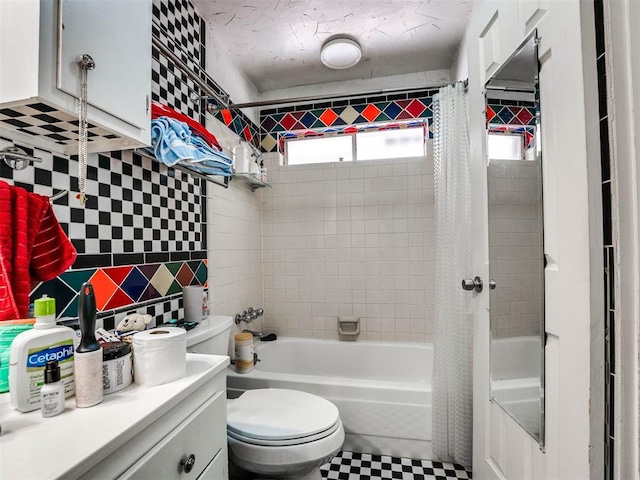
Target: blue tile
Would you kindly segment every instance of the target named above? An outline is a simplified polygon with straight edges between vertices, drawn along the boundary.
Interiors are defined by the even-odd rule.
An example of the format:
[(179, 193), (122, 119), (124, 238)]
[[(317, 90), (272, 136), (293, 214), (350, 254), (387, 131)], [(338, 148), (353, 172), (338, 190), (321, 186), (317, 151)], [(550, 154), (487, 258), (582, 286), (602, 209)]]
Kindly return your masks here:
[(137, 268), (133, 268), (122, 284), (121, 286), (122, 290), (134, 300), (134, 302), (138, 300), (143, 292), (147, 286), (149, 282), (143, 274)]

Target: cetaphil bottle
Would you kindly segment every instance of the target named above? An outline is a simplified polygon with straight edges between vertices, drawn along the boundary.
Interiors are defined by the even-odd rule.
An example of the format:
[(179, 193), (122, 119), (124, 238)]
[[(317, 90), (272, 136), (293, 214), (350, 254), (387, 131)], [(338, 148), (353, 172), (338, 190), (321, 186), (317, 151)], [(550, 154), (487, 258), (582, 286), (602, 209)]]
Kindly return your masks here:
[(34, 302), (35, 323), (33, 329), (19, 334), (12, 342), (10, 355), (9, 384), (10, 399), (13, 407), (23, 412), (27, 412), (41, 408), (41, 398), (40, 391), (44, 381), (44, 373), (47, 362), (51, 360), (57, 361), (61, 371), (61, 380), (64, 384), (65, 398), (71, 397), (75, 393), (74, 384), (73, 369), (75, 332), (69, 327), (56, 325), (56, 316), (55, 299), (44, 296)]

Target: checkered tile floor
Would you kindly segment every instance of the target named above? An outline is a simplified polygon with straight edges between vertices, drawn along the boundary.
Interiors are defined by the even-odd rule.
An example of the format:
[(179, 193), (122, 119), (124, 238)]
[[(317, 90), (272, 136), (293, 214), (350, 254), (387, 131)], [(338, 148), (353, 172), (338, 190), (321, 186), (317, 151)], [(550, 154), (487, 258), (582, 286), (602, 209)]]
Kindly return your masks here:
[(340, 452), (331, 462), (321, 467), (322, 478), (329, 480), (333, 479), (342, 480), (369, 480), (388, 479), (423, 480), (472, 479), (471, 472), (456, 464), (422, 460), (418, 460), (360, 453), (346, 452)]

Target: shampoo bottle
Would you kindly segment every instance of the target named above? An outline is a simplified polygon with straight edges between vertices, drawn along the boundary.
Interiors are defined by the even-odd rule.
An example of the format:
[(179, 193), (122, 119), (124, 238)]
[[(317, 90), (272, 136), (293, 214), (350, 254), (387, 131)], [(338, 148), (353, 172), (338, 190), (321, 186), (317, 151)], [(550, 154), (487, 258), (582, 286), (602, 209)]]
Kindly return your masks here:
[(79, 302), (79, 322), (81, 334), (81, 340), (76, 350), (75, 367), (76, 389), (76, 406), (80, 408), (90, 407), (103, 402), (103, 352), (95, 337), (96, 309), (96, 303), (92, 285), (86, 281), (81, 288)]
[(61, 378), (64, 385), (66, 398), (74, 394), (74, 343), (75, 333), (71, 328), (56, 325), (56, 312), (55, 299), (44, 296), (34, 302), (34, 312), (36, 321), (32, 330), (23, 332), (16, 336), (11, 345), (9, 375), (10, 400), (15, 409), (25, 412), (31, 411), (41, 408), (41, 399), (40, 390), (44, 382), (44, 372), (47, 361), (56, 359), (61, 370)]
[(60, 368), (56, 359), (47, 361), (44, 374), (44, 384), (41, 389), (41, 408), (42, 416), (46, 418), (55, 416), (63, 412), (65, 408), (65, 402), (64, 385), (60, 378)]

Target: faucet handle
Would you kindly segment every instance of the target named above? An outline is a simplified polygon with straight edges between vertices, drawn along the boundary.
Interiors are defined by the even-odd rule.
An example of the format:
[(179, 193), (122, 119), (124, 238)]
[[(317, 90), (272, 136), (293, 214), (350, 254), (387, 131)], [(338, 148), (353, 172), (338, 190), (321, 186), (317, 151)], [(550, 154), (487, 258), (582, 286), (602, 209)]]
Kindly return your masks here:
[(256, 312), (256, 316), (258, 316), (258, 317), (263, 315), (264, 314), (264, 310), (262, 308), (258, 308), (255, 312)]
[(247, 319), (247, 311), (243, 311), (243, 312), (236, 314), (234, 318), (235, 322), (236, 325), (243, 321), (246, 321)]

